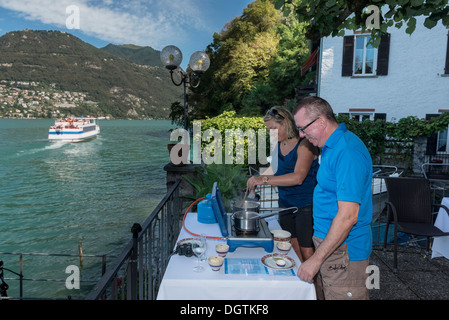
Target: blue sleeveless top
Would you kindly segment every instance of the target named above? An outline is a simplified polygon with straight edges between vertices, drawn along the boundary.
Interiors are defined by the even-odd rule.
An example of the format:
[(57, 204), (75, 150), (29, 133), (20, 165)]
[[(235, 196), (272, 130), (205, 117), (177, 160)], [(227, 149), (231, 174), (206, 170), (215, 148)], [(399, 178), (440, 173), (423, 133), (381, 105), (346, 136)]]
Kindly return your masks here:
[[(301, 185), (289, 186), (278, 186), (279, 196), (279, 205), (282, 207), (296, 207), (300, 208), (311, 205), (313, 201), (313, 195), (314, 189), (317, 183), (316, 175), (319, 167), (318, 159), (315, 159), (312, 163), (311, 167), (306, 177)], [(277, 169), (274, 175), (279, 176), (294, 172), (295, 167), (298, 157), (297, 150), (302, 140), (301, 138), (295, 147), (285, 156), (280, 152), (280, 142), (278, 142), (277, 148), (278, 156)]]

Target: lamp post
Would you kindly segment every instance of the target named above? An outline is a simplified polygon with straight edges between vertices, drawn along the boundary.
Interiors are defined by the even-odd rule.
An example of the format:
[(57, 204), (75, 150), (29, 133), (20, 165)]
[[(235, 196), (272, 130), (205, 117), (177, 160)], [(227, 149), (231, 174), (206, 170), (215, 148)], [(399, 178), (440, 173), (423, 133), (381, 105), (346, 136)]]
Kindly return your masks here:
[[(188, 114), (187, 91), (188, 87), (196, 88), (199, 84), (201, 75), (210, 67), (210, 61), (208, 55), (203, 51), (196, 51), (191, 55), (187, 72), (180, 67), (182, 60), (182, 53), (180, 49), (173, 45), (169, 45), (162, 49), (160, 56), (162, 62), (169, 71), (172, 82), (177, 86), (184, 85), (184, 129), (188, 131)], [(173, 74), (178, 68), (181, 79), (177, 82), (174, 78)]]

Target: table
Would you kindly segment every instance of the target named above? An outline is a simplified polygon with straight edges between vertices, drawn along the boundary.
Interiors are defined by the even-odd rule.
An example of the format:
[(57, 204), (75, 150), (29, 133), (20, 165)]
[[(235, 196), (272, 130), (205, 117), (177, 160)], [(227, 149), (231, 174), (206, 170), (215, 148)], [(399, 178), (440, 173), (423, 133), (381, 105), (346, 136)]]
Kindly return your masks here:
[[(449, 236), (443, 236), (439, 237), (434, 237), (432, 248), (432, 258), (444, 256), (442, 257), (449, 259)], [(443, 208), (440, 208), (434, 225), (444, 232), (449, 232), (449, 216)], [(442, 200), (441, 204), (449, 208), (449, 198), (445, 196)]]
[[(198, 263), (195, 256), (190, 257), (173, 255), (168, 264), (157, 296), (157, 300), (316, 300), (314, 285), (300, 279), (296, 276), (300, 261), (292, 248), (287, 256), (295, 260), (296, 266), (292, 269), (280, 271), (265, 267), (262, 273), (252, 274), (231, 274), (232, 272), (225, 273), (225, 265), (218, 271), (212, 271), (207, 261), (201, 262), (205, 269), (203, 272), (194, 272), (193, 267)], [(191, 212), (186, 215), (185, 223), (186, 229), (195, 234), (203, 233), (209, 236), (222, 236), (218, 223), (210, 224), (205, 224), (197, 222), (197, 213)], [(261, 247), (239, 247), (233, 252), (229, 252), (226, 256), (228, 263), (242, 261), (238, 259), (253, 259), (259, 261), (263, 256), (270, 254)], [(207, 239), (206, 257), (216, 255), (215, 248), (216, 244), (225, 242), (225, 240)], [(275, 217), (266, 218), (270, 230), (280, 229), (279, 223)], [(179, 235), (178, 240), (194, 237), (183, 228)], [(273, 253), (279, 252), (275, 248)]]

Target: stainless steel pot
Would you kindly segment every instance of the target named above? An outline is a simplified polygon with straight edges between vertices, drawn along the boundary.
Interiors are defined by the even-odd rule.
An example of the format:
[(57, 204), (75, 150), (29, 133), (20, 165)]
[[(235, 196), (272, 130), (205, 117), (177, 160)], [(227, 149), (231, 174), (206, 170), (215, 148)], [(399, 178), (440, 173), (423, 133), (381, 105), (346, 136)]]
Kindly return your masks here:
[(260, 210), (260, 205), (259, 203), (255, 201), (248, 200), (242, 201), (244, 200), (233, 201), (233, 207), (232, 211), (233, 213), (241, 211), (246, 211), (259, 212)]
[(265, 214), (259, 215), (259, 213), (252, 211), (245, 210), (234, 212), (231, 217), (233, 221), (235, 228), (240, 231), (247, 232), (258, 232), (259, 228), (260, 219), (262, 219), (276, 215), (283, 214), (290, 212), (295, 212), (298, 210), (296, 207), (292, 207)]

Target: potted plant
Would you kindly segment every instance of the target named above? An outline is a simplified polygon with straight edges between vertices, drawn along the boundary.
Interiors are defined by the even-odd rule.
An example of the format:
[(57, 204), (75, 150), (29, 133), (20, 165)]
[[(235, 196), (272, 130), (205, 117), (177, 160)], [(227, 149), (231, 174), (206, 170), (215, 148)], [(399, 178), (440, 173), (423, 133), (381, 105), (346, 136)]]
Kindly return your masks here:
[(246, 188), (247, 175), (243, 173), (243, 165), (225, 164), (218, 164), (212, 163), (210, 165), (196, 169), (198, 173), (196, 178), (185, 177), (184, 179), (193, 185), (197, 193), (190, 195), (184, 196), (190, 199), (195, 200), (205, 196), (209, 193), (211, 193), (214, 182), (218, 183), (226, 209), (230, 212), (232, 205), (232, 201), (241, 196), (241, 189)]

